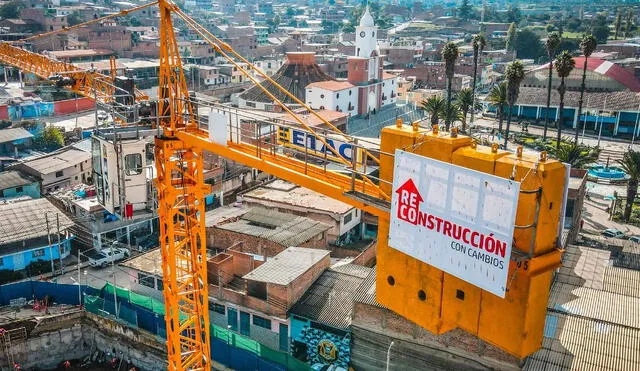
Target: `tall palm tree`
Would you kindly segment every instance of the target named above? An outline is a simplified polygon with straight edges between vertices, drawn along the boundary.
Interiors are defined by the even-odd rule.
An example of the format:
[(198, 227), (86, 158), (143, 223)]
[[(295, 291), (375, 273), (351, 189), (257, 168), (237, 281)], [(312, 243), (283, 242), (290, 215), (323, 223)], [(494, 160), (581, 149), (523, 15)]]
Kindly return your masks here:
[(548, 149), (550, 155), (561, 162), (570, 164), (571, 168), (582, 169), (586, 168), (588, 166), (597, 162), (600, 154), (600, 149), (596, 147), (592, 147), (584, 144), (575, 143), (569, 138), (563, 138), (561, 145), (559, 147), (555, 146), (550, 146)]
[(577, 144), (578, 138), (578, 133), (580, 129), (581, 114), (582, 112), (583, 98), (586, 86), (587, 60), (595, 50), (597, 46), (597, 39), (590, 34), (584, 36), (580, 43), (580, 48), (584, 56), (583, 72), (582, 76), (582, 80), (580, 90), (580, 96), (578, 106), (577, 118), (578, 122), (577, 123), (575, 133), (574, 140)]
[[(472, 43), (473, 49), (473, 62), (474, 68), (473, 72), (472, 99), (475, 102), (476, 91), (477, 87), (477, 71), (478, 65), (482, 56), (482, 52), (486, 46), (486, 38), (482, 34), (478, 34), (473, 37)], [(471, 122), (474, 123), (475, 113), (475, 108), (471, 112)], [(466, 113), (465, 115), (465, 122), (466, 120)]]
[(629, 178), (627, 185), (627, 200), (623, 216), (624, 219), (627, 223), (630, 219), (632, 211), (632, 206), (637, 194), (639, 181), (640, 181), (640, 152), (634, 151), (630, 149), (629, 151), (625, 153), (622, 159), (617, 162), (623, 170), (628, 174)]
[(439, 119), (444, 116), (444, 113), (446, 109), (446, 101), (440, 96), (434, 96), (420, 102), (420, 108), (427, 112), (430, 116), (431, 120), (431, 123), (435, 125), (439, 124)]
[(548, 35), (545, 45), (547, 53), (549, 60), (548, 77), (547, 86), (547, 93), (546, 110), (544, 127), (543, 136), (543, 140), (545, 140), (547, 136), (548, 125), (549, 123), (551, 92), (552, 88), (553, 68), (553, 62), (556, 53), (561, 43), (561, 35), (557, 32), (553, 32)]
[(469, 88), (465, 88), (460, 91), (456, 94), (456, 102), (462, 114), (462, 131), (465, 132), (466, 130), (466, 121), (469, 111), (473, 112), (478, 106), (474, 100), (473, 89)]
[(505, 71), (505, 76), (507, 80), (507, 99), (509, 110), (507, 118), (506, 132), (505, 135), (504, 149), (507, 149), (509, 132), (510, 130), (510, 125), (512, 117), (512, 110), (513, 106), (517, 100), (519, 93), (520, 84), (524, 78), (524, 65), (518, 60), (516, 60), (508, 65)]
[(463, 117), (462, 112), (460, 107), (457, 103), (453, 103), (448, 106), (442, 114), (445, 120), (453, 124), (457, 121), (462, 121)]
[(488, 102), (496, 106), (496, 113), (499, 120), (499, 124), (498, 131), (502, 132), (503, 127), (504, 109), (507, 102), (507, 82), (502, 82), (497, 85), (494, 85), (490, 91), (487, 97)]
[[(452, 82), (454, 74), (455, 63), (458, 57), (458, 48), (454, 42), (448, 42), (443, 48), (441, 52), (442, 57), (445, 62), (447, 81), (447, 111), (450, 109), (452, 97)], [(445, 119), (446, 130), (449, 131), (451, 122)]]
[[(557, 134), (557, 141), (556, 145), (559, 149), (561, 140), (561, 134), (564, 118), (564, 98), (566, 90), (565, 81), (566, 78), (575, 67), (575, 61), (569, 52), (565, 50), (556, 58), (555, 67), (557, 73), (561, 80), (558, 90), (560, 97), (558, 112), (558, 118), (559, 118)], [(577, 143), (577, 139), (573, 142)]]

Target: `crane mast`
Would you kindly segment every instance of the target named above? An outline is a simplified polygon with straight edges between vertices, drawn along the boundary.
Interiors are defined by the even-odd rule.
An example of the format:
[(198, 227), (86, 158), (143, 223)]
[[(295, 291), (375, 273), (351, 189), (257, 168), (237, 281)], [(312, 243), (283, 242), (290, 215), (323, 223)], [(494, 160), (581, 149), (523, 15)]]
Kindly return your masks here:
[[(155, 152), (166, 324), (169, 371), (210, 370), (211, 364), (204, 198), (209, 191), (203, 177), (203, 151), (208, 151), (308, 188), (377, 216), (379, 220), (377, 252), (378, 260), (377, 301), (435, 334), (441, 334), (455, 328), (460, 328), (521, 358), (540, 348), (552, 273), (560, 263), (560, 250), (555, 246), (562, 194), (559, 186), (564, 180), (564, 166), (542, 154), (538, 159), (518, 152), (514, 155), (497, 149), (477, 146), (467, 137), (426, 130), (415, 123), (410, 126), (399, 122), (382, 130), (379, 150), (373, 151), (359, 144), (357, 139), (342, 133), (307, 105), (289, 92), (178, 8), (171, 0), (160, 0), (69, 28), (37, 35), (23, 41), (44, 37), (155, 5), (159, 6), (160, 60), (157, 111), (158, 135), (155, 139)], [(505, 299), (497, 297), (423, 262), (403, 254), (388, 245), (394, 154), (398, 149), (506, 178), (521, 177), (528, 196), (519, 199), (517, 222), (521, 225), (513, 246), (520, 253), (511, 257), (509, 290)], [(239, 127), (223, 122), (230, 113), (229, 107), (218, 107), (224, 114), (206, 128), (200, 125), (193, 98), (188, 92), (171, 13), (176, 15), (240, 71), (293, 118), (295, 127), (304, 129), (304, 144), (309, 136), (322, 143), (340, 171), (307, 161), (306, 148), (303, 160), (283, 151), (276, 142), (244, 141)], [(114, 72), (109, 76), (50, 59), (8, 43), (0, 43), (0, 63), (12, 65), (46, 79), (56, 78), (56, 84), (104, 104), (117, 105)], [(263, 86), (250, 71), (268, 82), (322, 122), (333, 135), (342, 137), (352, 148), (352, 157), (349, 161), (329, 144), (327, 133), (320, 133), (307, 125), (304, 120)], [(261, 133), (265, 124), (272, 133), (286, 123), (254, 119), (255, 133)], [(373, 177), (367, 171), (367, 163), (379, 166), (379, 177)], [(211, 139), (211, 132), (224, 131), (226, 140), (218, 141)], [(136, 91), (135, 96), (137, 102), (149, 100), (144, 93)], [(458, 292), (467, 291), (469, 302), (460, 301)], [(500, 317), (508, 326), (492, 322), (493, 317)], [(239, 62), (247, 64), (249, 71), (239, 66)], [(110, 70), (115, 71), (115, 64), (112, 60)], [(539, 213), (545, 216), (538, 224)]]

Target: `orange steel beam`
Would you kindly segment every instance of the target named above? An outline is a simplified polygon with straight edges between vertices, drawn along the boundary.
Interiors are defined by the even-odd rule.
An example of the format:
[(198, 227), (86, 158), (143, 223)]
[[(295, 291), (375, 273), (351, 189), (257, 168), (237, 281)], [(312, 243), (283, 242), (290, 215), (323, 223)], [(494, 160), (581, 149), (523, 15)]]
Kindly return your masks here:
[[(54, 76), (69, 77), (73, 79), (72, 83), (64, 88), (79, 94), (90, 98), (94, 98), (103, 103), (109, 103), (114, 101), (114, 95), (115, 91), (111, 77), (97, 72), (81, 70), (72, 64), (55, 60), (42, 55), (28, 51), (5, 42), (0, 43), (0, 63), (14, 66), (26, 72), (32, 73), (39, 77), (47, 80)], [(137, 101), (144, 101), (150, 99), (146, 94), (136, 89), (135, 94)]]
[(158, 173), (158, 212), (160, 223), (160, 245), (162, 258), (168, 357), (168, 371), (211, 370), (206, 246), (204, 196), (208, 189), (204, 182), (202, 149), (180, 141), (175, 135), (179, 131), (195, 127), (194, 117), (170, 13), (177, 11), (177, 6), (167, 0), (160, 0), (158, 4), (160, 11), (160, 55), (158, 111), (163, 134), (155, 139), (155, 160)]
[(351, 190), (353, 181), (353, 189), (380, 200), (384, 200), (384, 196), (381, 192), (379, 187), (359, 179), (354, 180), (349, 176), (298, 160), (283, 154), (274, 153), (266, 149), (257, 152), (255, 145), (228, 142), (226, 146), (215, 143), (208, 139), (207, 133), (191, 131), (179, 131), (175, 136), (190, 147), (198, 147), (232, 160), (268, 173), (277, 177), (316, 191), (334, 199), (339, 200), (384, 219), (389, 219), (389, 211), (375, 206), (369, 203), (350, 197), (346, 194)]

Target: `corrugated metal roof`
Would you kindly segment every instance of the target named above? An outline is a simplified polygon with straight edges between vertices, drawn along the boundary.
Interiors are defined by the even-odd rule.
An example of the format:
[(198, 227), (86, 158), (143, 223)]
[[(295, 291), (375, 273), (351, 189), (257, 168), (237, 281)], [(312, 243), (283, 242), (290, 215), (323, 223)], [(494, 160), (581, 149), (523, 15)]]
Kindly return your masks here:
[(337, 272), (354, 276), (363, 279), (367, 278), (371, 271), (371, 268), (366, 267), (359, 265), (350, 263), (344, 264), (340, 263), (332, 266), (330, 269)]
[(376, 301), (376, 267), (373, 267), (366, 278), (363, 281), (356, 291), (354, 295), (354, 302), (366, 304), (382, 308), (386, 308), (382, 305)]
[(0, 190), (22, 186), (31, 184), (37, 181), (31, 177), (19, 171), (11, 170), (8, 171), (0, 172)]
[(570, 370), (636, 370), (640, 361), (640, 318), (637, 314), (640, 303), (640, 272), (613, 266), (615, 261), (610, 250), (569, 245), (563, 257), (563, 265), (555, 277), (548, 303), (548, 311), (545, 324), (543, 345), (541, 349), (526, 359), (523, 370), (531, 371)]
[(53, 173), (76, 165), (91, 159), (91, 154), (82, 150), (71, 147), (67, 147), (58, 151), (32, 160), (24, 161), (23, 165), (33, 169), (43, 175)]
[(222, 229), (266, 239), (285, 247), (298, 246), (312, 239), (331, 228), (329, 225), (307, 218), (290, 214), (283, 213), (270, 209), (256, 208), (252, 208), (240, 216), (239, 220), (215, 226)]
[(45, 236), (47, 235), (46, 220), (47, 216), (51, 232), (57, 229), (56, 220), (56, 214), (58, 214), (61, 231), (73, 225), (73, 222), (50, 202), (46, 199), (37, 199), (0, 205), (0, 245), (8, 244), (12, 242)]
[(0, 130), (0, 143), (4, 143), (22, 139), (30, 138), (34, 136), (29, 132), (23, 128), (8, 128)]
[(523, 371), (582, 370), (626, 370), (637, 370), (640, 363), (640, 330), (560, 313), (548, 313), (545, 327), (545, 337), (541, 349), (526, 359)]
[[(342, 273), (331, 269), (324, 272), (311, 286), (297, 303), (291, 308), (290, 313), (299, 316), (340, 329), (347, 329), (351, 324), (351, 316), (353, 308), (354, 294), (364, 279), (350, 274)], [(361, 267), (367, 270), (369, 268)]]
[(293, 247), (289, 247), (274, 257), (269, 259), (263, 264), (249, 273), (243, 276), (244, 279), (282, 285), (287, 285), (293, 281), (331, 253), (327, 250)]

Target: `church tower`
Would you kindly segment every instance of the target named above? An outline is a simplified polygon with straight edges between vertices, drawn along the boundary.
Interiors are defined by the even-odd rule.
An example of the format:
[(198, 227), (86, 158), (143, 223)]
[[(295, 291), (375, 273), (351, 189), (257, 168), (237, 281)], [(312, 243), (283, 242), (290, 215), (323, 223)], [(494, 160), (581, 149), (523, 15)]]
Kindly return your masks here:
[(377, 28), (367, 6), (358, 26), (356, 28), (356, 37), (355, 44), (356, 44), (355, 57), (370, 58), (375, 51), (377, 56)]

